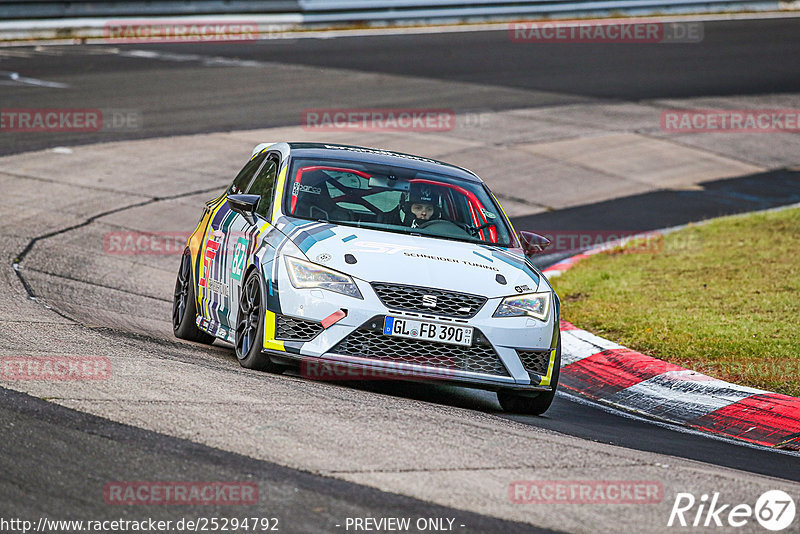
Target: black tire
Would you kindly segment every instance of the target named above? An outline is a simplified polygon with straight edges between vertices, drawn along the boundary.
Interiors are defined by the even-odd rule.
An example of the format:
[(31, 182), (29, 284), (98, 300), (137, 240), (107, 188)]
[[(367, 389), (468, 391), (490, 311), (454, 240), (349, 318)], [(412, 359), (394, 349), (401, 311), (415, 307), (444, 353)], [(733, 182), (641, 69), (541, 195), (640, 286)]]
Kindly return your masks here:
[(276, 364), (270, 360), (269, 356), (262, 352), (264, 332), (265, 303), (261, 286), (261, 282), (257, 271), (253, 270), (247, 277), (243, 286), (239, 300), (239, 310), (235, 334), (235, 347), (236, 355), (241, 366), (250, 369), (265, 371), (275, 373), (280, 373), (286, 368), (282, 365)]
[(174, 335), (178, 338), (212, 345), (215, 337), (199, 329), (196, 324), (197, 310), (191, 266), (191, 256), (187, 248), (182, 257), (181, 263), (176, 282), (173, 303), (172, 319)]
[(535, 396), (528, 396), (516, 393), (510, 390), (501, 390), (497, 392), (498, 401), (505, 412), (532, 415), (542, 415), (548, 410), (555, 396), (560, 376), (561, 356), (561, 347), (560, 332), (559, 332), (553, 376), (551, 380), (552, 391), (542, 392)]

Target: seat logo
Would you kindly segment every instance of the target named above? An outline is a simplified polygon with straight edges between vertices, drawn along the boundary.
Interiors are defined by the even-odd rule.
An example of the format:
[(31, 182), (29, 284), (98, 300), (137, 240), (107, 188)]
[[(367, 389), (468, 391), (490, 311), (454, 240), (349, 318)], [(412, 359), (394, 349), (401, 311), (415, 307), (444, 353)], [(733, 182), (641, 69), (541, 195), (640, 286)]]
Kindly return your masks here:
[(433, 295), (423, 295), (422, 298), (422, 305), (426, 307), (435, 308), (437, 305), (437, 297)]

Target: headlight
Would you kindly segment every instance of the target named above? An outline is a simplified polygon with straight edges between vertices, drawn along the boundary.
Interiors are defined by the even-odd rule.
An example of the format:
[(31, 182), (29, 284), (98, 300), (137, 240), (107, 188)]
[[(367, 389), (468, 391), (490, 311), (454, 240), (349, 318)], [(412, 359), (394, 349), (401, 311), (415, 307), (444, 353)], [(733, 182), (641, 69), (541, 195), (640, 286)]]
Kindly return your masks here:
[(546, 321), (549, 314), (551, 295), (550, 291), (541, 293), (532, 293), (508, 297), (502, 301), (493, 315), (495, 317), (531, 316), (543, 321)]
[(344, 274), (307, 261), (292, 257), (286, 256), (285, 258), (290, 281), (295, 288), (317, 288), (324, 289), (356, 298), (363, 299), (362, 295), (351, 277)]

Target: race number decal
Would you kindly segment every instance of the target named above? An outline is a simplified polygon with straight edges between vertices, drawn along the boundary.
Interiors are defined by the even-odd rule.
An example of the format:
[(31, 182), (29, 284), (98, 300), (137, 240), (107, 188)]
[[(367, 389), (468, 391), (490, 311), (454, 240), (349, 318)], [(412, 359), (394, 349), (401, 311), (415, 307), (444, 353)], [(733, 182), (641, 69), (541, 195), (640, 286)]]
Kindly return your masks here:
[(241, 281), (241, 277), (243, 273), (249, 241), (243, 237), (239, 237), (234, 249), (231, 271), (231, 278), (238, 281)]

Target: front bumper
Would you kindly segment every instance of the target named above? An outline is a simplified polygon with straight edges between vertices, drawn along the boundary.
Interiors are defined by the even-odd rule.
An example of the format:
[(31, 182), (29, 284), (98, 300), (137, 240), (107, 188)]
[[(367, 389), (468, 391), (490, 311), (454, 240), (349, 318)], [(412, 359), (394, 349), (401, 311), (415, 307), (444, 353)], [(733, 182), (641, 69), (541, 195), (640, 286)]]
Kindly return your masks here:
[[(277, 326), (273, 331), (273, 339), (265, 339), (265, 351), (275, 359), (298, 361), (303, 365), (331, 363), (335, 365), (334, 371), (354, 370), (351, 379), (393, 379), (454, 382), (490, 390), (503, 389), (534, 391), (551, 391), (550, 380), (556, 358), (557, 306), (552, 306), (548, 320), (544, 321), (526, 317), (492, 318), (502, 298), (490, 298), (472, 318), (460, 319), (391, 309), (385, 306), (368, 283), (356, 280), (364, 300), (322, 290), (292, 288), (286, 280), (291, 290), (282, 291), (280, 297), (281, 308), (275, 318), (276, 324), (288, 317), (296, 323), (305, 322), (308, 327), (300, 329), (308, 335), (292, 338), (291, 332)], [(386, 315), (473, 327), (475, 334), (472, 347), (466, 348), (429, 341), (411, 342), (382, 334), (383, 320)], [(317, 324), (337, 310), (346, 310), (347, 316), (325, 329)], [(527, 369), (520, 356), (520, 350), (527, 351)], [(530, 369), (534, 360), (539, 362), (538, 369)]]

